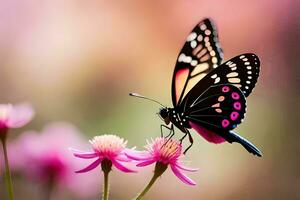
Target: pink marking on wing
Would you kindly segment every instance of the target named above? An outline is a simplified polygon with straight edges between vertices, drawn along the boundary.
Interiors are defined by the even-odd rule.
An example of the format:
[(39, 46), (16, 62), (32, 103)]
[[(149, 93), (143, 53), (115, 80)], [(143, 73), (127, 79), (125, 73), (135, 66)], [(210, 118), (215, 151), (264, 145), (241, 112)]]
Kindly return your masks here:
[(229, 120), (225, 119), (222, 120), (222, 125), (224, 128), (228, 127), (230, 123)]
[(230, 119), (234, 121), (238, 118), (239, 114), (239, 113), (235, 111), (233, 112), (232, 112), (230, 116), (232, 118)]
[(233, 99), (237, 100), (241, 97), (240, 96), (238, 93), (234, 92), (233, 92), (231, 96), (232, 96)]
[(190, 126), (194, 129), (204, 138), (209, 142), (217, 144), (225, 142), (225, 139), (215, 133), (204, 128), (192, 122), (189, 122)]
[(234, 108), (237, 110), (241, 110), (241, 103), (239, 102), (235, 102), (234, 104)]
[(226, 93), (230, 91), (230, 88), (227, 86), (225, 86), (222, 88), (222, 92)]

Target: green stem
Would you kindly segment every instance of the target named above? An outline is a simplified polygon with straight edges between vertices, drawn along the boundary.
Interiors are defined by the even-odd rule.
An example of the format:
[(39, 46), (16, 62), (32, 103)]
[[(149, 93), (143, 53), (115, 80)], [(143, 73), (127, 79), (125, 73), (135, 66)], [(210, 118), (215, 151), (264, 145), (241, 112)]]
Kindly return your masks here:
[(4, 156), (5, 160), (5, 180), (9, 196), (9, 200), (14, 200), (13, 186), (12, 181), (10, 170), (8, 158), (6, 144), (6, 132), (5, 135), (2, 135), (1, 138), (3, 149)]
[[(109, 192), (109, 173), (111, 170), (112, 166), (112, 162), (110, 160), (106, 159), (105, 159), (101, 162), (101, 166), (104, 176), (104, 181), (103, 192), (103, 196), (102, 200), (108, 200)], [(101, 200), (101, 196), (100, 195), (100, 200)]]
[(158, 176), (154, 174), (150, 181), (144, 189), (136, 198), (136, 200), (141, 200), (144, 196), (150, 189), (159, 176)]
[(104, 181), (103, 196), (103, 200), (108, 200), (109, 190), (109, 185), (108, 181), (109, 177), (108, 179), (109, 172), (104, 172)]
[(164, 163), (157, 162), (155, 167), (154, 174), (150, 181), (143, 190), (135, 199), (136, 200), (141, 200), (150, 189), (157, 179), (157, 178), (161, 176), (167, 168), (167, 165), (163, 164)]

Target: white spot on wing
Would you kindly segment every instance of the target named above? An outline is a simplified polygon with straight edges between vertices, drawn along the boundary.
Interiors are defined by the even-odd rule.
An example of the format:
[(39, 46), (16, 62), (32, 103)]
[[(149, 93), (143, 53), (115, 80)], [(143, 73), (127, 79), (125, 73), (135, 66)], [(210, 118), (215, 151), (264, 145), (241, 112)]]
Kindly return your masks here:
[(236, 64), (235, 63), (231, 63), (230, 65), (229, 63), (229, 67), (236, 67)]
[(184, 61), (185, 55), (186, 54), (181, 53), (179, 57), (178, 58), (178, 62), (180, 62)]
[(229, 78), (231, 77), (235, 77), (239, 75), (238, 74), (237, 72), (232, 72), (228, 74), (225, 76)]
[(194, 69), (191, 74), (192, 76), (202, 72), (208, 69), (209, 67), (208, 63), (200, 63), (202, 64), (198, 64)]
[(217, 77), (217, 74), (215, 74), (210, 77), (214, 79)]
[(220, 81), (220, 77), (217, 77), (214, 82), (214, 84), (221, 82)]
[(227, 80), (231, 83), (240, 83), (240, 79), (238, 78), (230, 78)]
[(206, 31), (205, 29), (205, 34), (208, 35), (212, 34), (211, 33), (211, 31), (207, 29)]
[(211, 50), (213, 51), (210, 51), (210, 55), (213, 56), (217, 55), (216, 54), (215, 51)]
[(198, 35), (197, 39), (200, 43), (203, 39), (203, 36), (201, 34), (199, 35)]
[(196, 66), (198, 62), (197, 60), (192, 60), (191, 63), (192, 66)]
[(216, 64), (217, 62), (217, 58), (216, 57), (212, 57), (212, 63)]
[(187, 41), (191, 41), (195, 39), (197, 36), (198, 35), (194, 32), (193, 32), (187, 37)]
[(188, 64), (189, 63), (192, 61), (192, 57), (188, 56), (187, 56), (185, 60)]
[(204, 24), (203, 23), (200, 27), (200, 28), (203, 32), (206, 28), (207, 29), (206, 25)]
[(197, 45), (197, 43), (194, 39), (193, 42), (192, 40), (190, 44), (192, 48), (195, 48)]

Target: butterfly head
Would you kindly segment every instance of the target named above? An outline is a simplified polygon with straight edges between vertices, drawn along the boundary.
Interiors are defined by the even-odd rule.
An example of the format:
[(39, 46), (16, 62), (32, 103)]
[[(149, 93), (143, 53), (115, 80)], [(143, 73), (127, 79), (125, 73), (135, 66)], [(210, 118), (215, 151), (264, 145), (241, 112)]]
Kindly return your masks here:
[(167, 125), (170, 123), (170, 119), (169, 115), (170, 111), (168, 108), (161, 108), (159, 112), (160, 117), (162, 118)]

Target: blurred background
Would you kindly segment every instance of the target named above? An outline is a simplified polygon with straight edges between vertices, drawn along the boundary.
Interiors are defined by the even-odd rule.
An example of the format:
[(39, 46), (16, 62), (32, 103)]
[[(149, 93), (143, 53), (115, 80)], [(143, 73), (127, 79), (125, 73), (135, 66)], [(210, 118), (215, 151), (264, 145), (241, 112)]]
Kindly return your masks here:
[[(159, 135), (161, 122), (156, 113), (159, 107), (152, 103), (129, 97), (128, 93), (134, 91), (159, 100), (164, 104), (171, 106), (170, 86), (175, 62), (179, 51), (192, 28), (205, 17), (211, 17), (215, 21), (226, 60), (242, 53), (252, 52), (258, 55), (261, 61), (261, 74), (254, 92), (249, 96), (247, 114), (243, 124), (238, 127), (237, 131), (261, 149), (264, 154), (262, 158), (255, 157), (236, 144), (213, 145), (207, 142), (194, 131), (195, 144), (184, 159), (193, 167), (199, 167), (199, 172), (187, 174), (198, 183), (195, 187), (187, 186), (181, 182), (169, 171), (163, 175), (150, 191), (145, 199), (300, 199), (299, 143), (300, 135), (298, 130), (300, 98), (299, 89), (300, 75), (299, 71), (300, 59), (299, 53), (300, 23), (299, 2), (291, 0), (282, 1), (260, 0), (246, 1), (144, 1), (58, 0), (48, 1), (26, 0), (1, 0), (0, 8), (0, 103), (31, 102), (37, 112), (34, 120), (26, 127), (11, 132), (9, 142), (13, 143), (20, 138), (25, 130), (34, 130), (41, 133), (47, 124), (58, 121), (65, 121), (74, 125), (82, 134), (82, 140), (87, 144), (88, 139), (96, 135), (107, 133), (114, 133), (129, 140), (129, 147), (136, 146), (140, 149), (145, 145), (145, 140)], [(111, 199), (131, 199), (142, 189), (152, 174), (153, 166), (142, 169), (138, 174), (124, 174), (114, 169), (111, 180)], [(14, 176), (16, 199), (41, 199), (44, 193), (38, 181), (34, 181), (15, 172)], [(67, 189), (61, 188), (52, 193), (52, 199), (97, 199), (97, 189), (85, 196), (75, 195)], [(6, 193), (3, 177), (0, 183), (0, 199), (6, 199)], [(86, 188), (95, 187), (94, 183), (81, 181)], [(102, 178), (99, 170), (93, 178)], [(58, 141), (68, 139), (55, 135)], [(43, 145), (49, 145), (46, 139)], [(177, 131), (177, 138), (182, 134)]]

